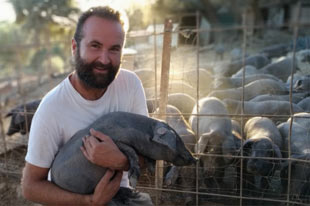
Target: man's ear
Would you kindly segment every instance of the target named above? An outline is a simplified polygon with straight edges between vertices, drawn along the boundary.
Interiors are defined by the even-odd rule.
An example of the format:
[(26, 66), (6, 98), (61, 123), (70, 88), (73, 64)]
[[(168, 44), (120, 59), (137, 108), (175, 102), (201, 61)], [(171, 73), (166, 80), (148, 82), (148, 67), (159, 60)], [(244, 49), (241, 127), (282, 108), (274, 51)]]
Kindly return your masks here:
[(77, 52), (77, 48), (78, 49), (76, 40), (73, 38), (72, 37), (71, 44), (71, 48), (72, 56), (75, 56)]

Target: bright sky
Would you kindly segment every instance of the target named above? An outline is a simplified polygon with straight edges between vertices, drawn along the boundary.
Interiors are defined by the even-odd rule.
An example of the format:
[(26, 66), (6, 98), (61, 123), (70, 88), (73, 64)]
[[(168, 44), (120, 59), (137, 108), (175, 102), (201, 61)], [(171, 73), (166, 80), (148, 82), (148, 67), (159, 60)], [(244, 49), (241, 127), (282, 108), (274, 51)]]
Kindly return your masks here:
[(79, 4), (81, 9), (84, 11), (93, 6), (97, 6), (102, 5), (100, 6), (108, 5), (114, 7), (118, 9), (126, 9), (131, 7), (132, 6), (142, 6), (142, 7), (152, 2), (154, 2), (154, 0), (76, 0)]
[[(104, 5), (108, 5), (114, 7), (118, 9), (125, 9), (130, 8), (133, 6), (142, 6), (142, 7), (152, 2), (154, 2), (154, 0), (76, 0), (80, 6), (81, 10), (84, 11), (93, 6)], [(6, 1), (8, 0), (0, 0), (0, 21), (8, 21), (12, 22), (16, 19), (15, 13), (11, 4)]]
[(15, 17), (15, 13), (13, 9), (12, 5), (5, 0), (0, 0), (0, 21), (7, 21), (11, 22), (15, 21), (16, 15)]

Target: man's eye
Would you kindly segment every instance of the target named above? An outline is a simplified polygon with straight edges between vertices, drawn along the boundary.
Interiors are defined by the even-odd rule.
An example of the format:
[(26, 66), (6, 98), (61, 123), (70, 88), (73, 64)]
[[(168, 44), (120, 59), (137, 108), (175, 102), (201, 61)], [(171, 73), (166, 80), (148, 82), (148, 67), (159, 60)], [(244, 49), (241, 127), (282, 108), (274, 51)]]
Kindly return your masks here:
[(96, 49), (100, 48), (100, 45), (96, 44), (90, 46), (93, 48), (97, 48)]
[(111, 48), (111, 50), (109, 51), (115, 52), (119, 52), (120, 50), (120, 48)]

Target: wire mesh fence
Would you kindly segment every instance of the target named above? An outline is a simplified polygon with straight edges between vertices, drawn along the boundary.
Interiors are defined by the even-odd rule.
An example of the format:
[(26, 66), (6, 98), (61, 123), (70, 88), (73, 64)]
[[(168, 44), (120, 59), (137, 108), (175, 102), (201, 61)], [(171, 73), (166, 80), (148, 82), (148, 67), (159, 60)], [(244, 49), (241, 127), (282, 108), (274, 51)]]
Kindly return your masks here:
[[(144, 87), (150, 116), (166, 120), (179, 134), (189, 149), (199, 160), (194, 166), (178, 167), (164, 163), (160, 166), (163, 173), (162, 179), (156, 180), (156, 175), (143, 170), (136, 189), (148, 192), (152, 197), (155, 205), (310, 205), (310, 186), (309, 153), (310, 149), (309, 110), (307, 99), (309, 95), (309, 63), (310, 51), (309, 22), (298, 22), (303, 4), (298, 3), (296, 17), (293, 21), (276, 28), (270, 25), (254, 25), (246, 12), (243, 17), (243, 25), (227, 27), (202, 28), (203, 17), (199, 12), (182, 16), (191, 18), (195, 23), (190, 26), (175, 26), (171, 33), (171, 48), (168, 61), (169, 67), (168, 78), (169, 84), (163, 89), (161, 84), (162, 64), (165, 52), (163, 44), (166, 31), (154, 21), (153, 30), (142, 34), (133, 32), (127, 35), (127, 44), (136, 52), (123, 54), (123, 67), (131, 70), (139, 76)], [(26, 150), (29, 127), (24, 126), (32, 121), (25, 116), (34, 114), (36, 106), (29, 108), (23, 104), (39, 99), (68, 75), (73, 70), (70, 66), (70, 56), (65, 61), (63, 72), (59, 74), (46, 71), (42, 73), (35, 72), (30, 73), (23, 68), (22, 57), (31, 48), (38, 48), (37, 44), (29, 45), (12, 45), (16, 50), (16, 66), (9, 79), (0, 79), (1, 105), (0, 127), (1, 131), (0, 158), (0, 171), (1, 177), (0, 190), (4, 191), (12, 182), (19, 185)], [(10, 122), (18, 115), (25, 121), (16, 123), (16, 133), (7, 135)], [(12, 198), (6, 202), (13, 203), (13, 199), (23, 199), (17, 186), (8, 195)], [(164, 89), (167, 93), (167, 110), (157, 110), (163, 100), (161, 95)], [(263, 126), (247, 123), (255, 117), (259, 117), (264, 120)], [(211, 43), (203, 44), (207, 35)], [(49, 42), (50, 47), (61, 42)], [(11, 119), (5, 116), (11, 111)], [(11, 109), (18, 105), (23, 105), (16, 109)], [(159, 186), (155, 181), (163, 181)], [(67, 40), (61, 44), (69, 44)], [(53, 67), (51, 60), (49, 68)], [(262, 138), (264, 144), (260, 144)]]

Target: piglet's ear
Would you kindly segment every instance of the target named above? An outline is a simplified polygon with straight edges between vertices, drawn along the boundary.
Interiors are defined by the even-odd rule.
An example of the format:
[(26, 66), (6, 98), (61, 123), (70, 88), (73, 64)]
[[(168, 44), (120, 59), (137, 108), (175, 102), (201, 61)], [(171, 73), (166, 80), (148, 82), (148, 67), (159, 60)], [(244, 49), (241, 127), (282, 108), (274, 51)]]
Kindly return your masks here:
[(163, 126), (155, 128), (154, 135), (152, 140), (155, 142), (167, 147), (171, 150), (173, 150), (170, 152), (176, 152), (176, 135), (170, 130), (163, 125)]

